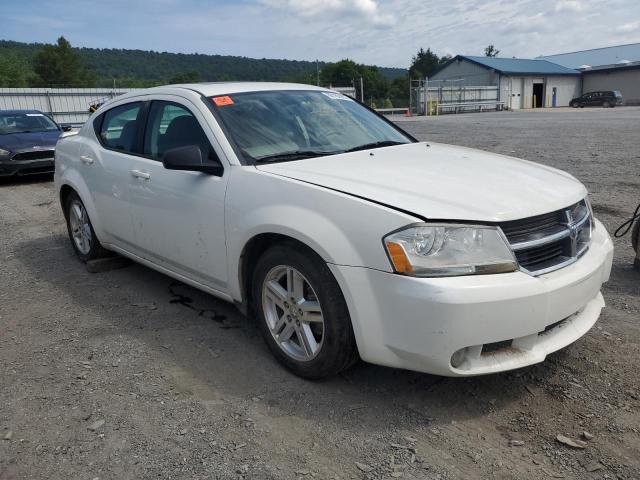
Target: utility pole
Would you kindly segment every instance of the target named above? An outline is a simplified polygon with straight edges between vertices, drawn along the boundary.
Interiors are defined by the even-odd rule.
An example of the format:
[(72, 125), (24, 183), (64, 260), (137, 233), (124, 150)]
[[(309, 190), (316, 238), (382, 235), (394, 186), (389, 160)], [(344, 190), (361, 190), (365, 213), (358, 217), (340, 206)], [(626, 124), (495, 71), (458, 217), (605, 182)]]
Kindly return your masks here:
[(362, 102), (364, 102), (363, 85), (363, 77), (360, 77), (360, 97)]
[(320, 76), (319, 63), (318, 59), (316, 59), (316, 63), (317, 77), (317, 86), (320, 86)]

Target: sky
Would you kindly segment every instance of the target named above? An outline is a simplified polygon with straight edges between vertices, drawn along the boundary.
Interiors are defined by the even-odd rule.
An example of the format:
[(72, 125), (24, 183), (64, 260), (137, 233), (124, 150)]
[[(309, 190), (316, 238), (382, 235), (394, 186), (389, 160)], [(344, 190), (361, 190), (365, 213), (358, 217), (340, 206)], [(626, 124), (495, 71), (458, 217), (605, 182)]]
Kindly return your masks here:
[(235, 0), (110, 0), (106, 2), (95, 0), (0, 0), (0, 39), (30, 42), (52, 43), (62, 34), (75, 46), (134, 49), (190, 53), (236, 55), (259, 58), (336, 61), (347, 57), (360, 63), (407, 68), (418, 48), (430, 48), (439, 55), (450, 54), (481, 55), (488, 44), (494, 44), (500, 51), (500, 56), (525, 58), (628, 43), (640, 42), (640, 0)]

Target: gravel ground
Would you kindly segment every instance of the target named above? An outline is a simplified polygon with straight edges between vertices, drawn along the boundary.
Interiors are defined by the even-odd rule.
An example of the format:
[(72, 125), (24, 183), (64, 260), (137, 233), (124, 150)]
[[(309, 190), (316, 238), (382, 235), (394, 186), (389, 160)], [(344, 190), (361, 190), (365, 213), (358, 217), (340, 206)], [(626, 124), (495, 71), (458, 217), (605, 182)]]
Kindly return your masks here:
[[(73, 256), (52, 183), (45, 179), (2, 182), (0, 195), (0, 478), (81, 479), (215, 479), (372, 478), (449, 479), (640, 478), (640, 364), (640, 273), (632, 269), (633, 254), (627, 238), (617, 241), (612, 278), (603, 291), (608, 305), (596, 327), (577, 343), (551, 356), (543, 364), (509, 373), (470, 379), (451, 379), (361, 364), (335, 379), (314, 383), (295, 378), (277, 365), (263, 344), (256, 327), (228, 305), (139, 265), (92, 275)], [(640, 108), (620, 108), (474, 114), (397, 120), (420, 139), (464, 145), (517, 156), (568, 170), (588, 186), (596, 213), (611, 232), (629, 214), (639, 200)], [(577, 449), (558, 442), (558, 435), (585, 442)]]

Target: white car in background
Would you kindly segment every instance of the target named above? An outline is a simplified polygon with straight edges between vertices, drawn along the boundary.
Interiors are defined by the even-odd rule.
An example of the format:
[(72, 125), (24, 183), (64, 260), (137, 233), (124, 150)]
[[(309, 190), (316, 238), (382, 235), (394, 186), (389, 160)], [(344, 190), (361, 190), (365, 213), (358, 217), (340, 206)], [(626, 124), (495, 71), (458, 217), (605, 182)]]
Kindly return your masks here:
[(266, 342), (277, 359), (297, 374), (311, 379), (336, 374), (360, 358), (371, 363), (450, 376), (476, 375), (508, 370), (536, 363), (585, 334), (595, 323), (604, 304), (600, 288), (610, 275), (613, 247), (604, 226), (593, 217), (584, 185), (567, 173), (530, 162), (470, 149), (417, 141), (396, 126), (350, 98), (325, 89), (295, 84), (251, 83), (218, 83), (159, 87), (118, 97), (98, 109), (77, 135), (59, 141), (56, 151), (56, 182), (73, 247), (82, 261), (89, 261), (111, 250), (237, 305), (245, 313), (255, 316)]

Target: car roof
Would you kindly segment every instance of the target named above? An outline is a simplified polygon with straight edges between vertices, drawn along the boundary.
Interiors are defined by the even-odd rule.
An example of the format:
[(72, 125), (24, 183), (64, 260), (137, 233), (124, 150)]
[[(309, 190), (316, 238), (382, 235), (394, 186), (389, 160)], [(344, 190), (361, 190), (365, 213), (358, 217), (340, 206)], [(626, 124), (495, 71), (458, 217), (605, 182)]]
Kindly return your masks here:
[(42, 113), (41, 111), (33, 109), (12, 109), (8, 110), (0, 110), (0, 114), (5, 114), (10, 115), (17, 114), (38, 113)]
[(197, 83), (168, 85), (133, 91), (127, 94), (116, 97), (113, 100), (120, 100), (129, 97), (144, 95), (165, 94), (176, 93), (176, 90), (188, 90), (207, 97), (221, 95), (225, 95), (248, 92), (267, 91), (303, 90), (330, 91), (329, 89), (310, 85), (295, 83), (269, 82), (208, 82), (206, 83)]

